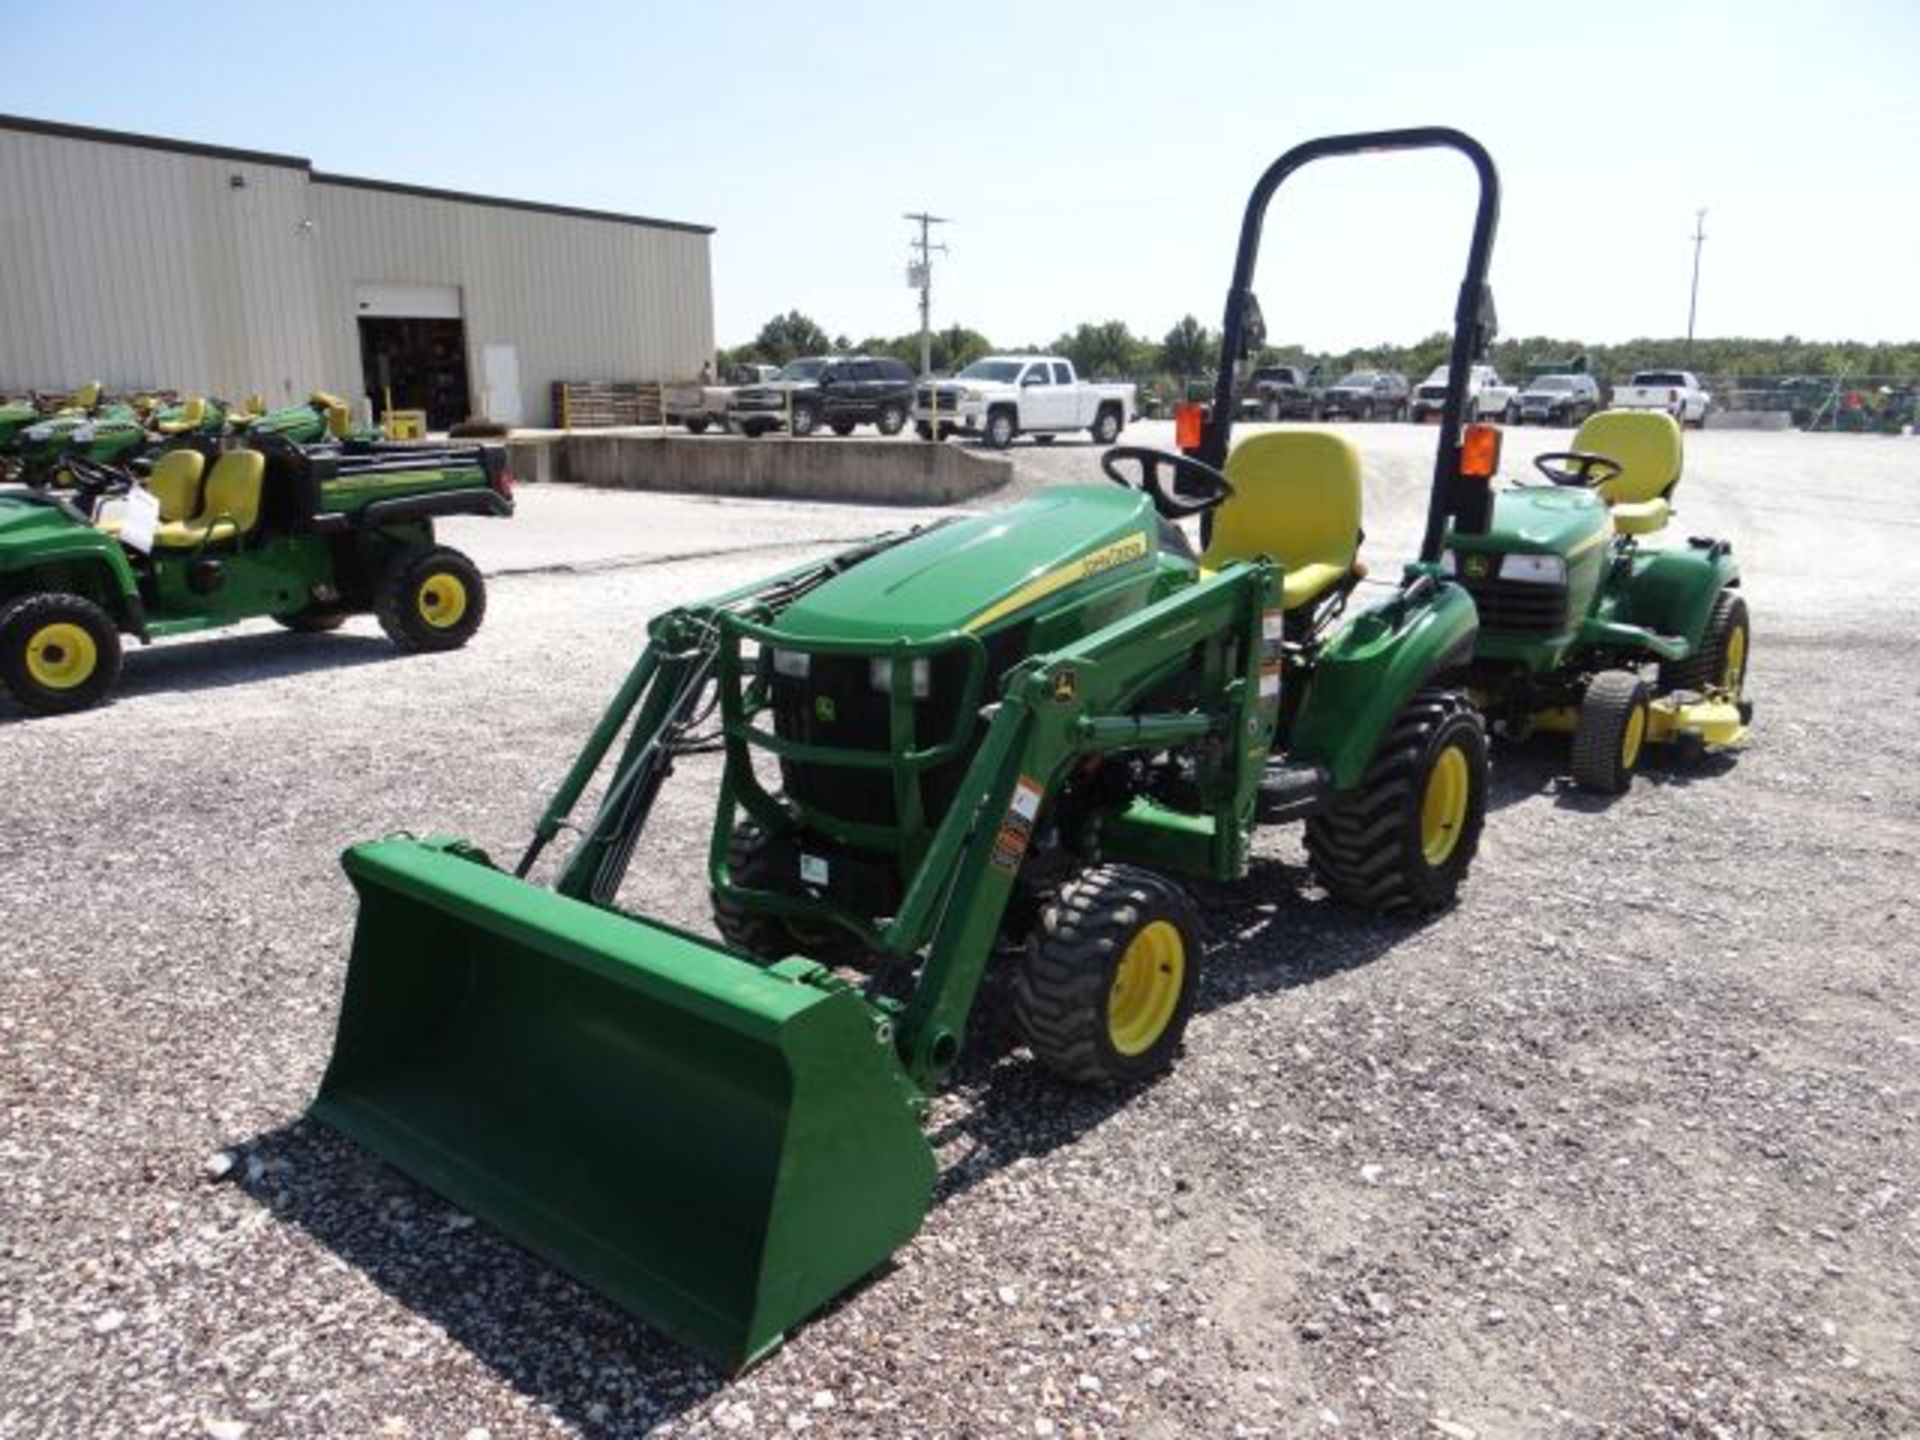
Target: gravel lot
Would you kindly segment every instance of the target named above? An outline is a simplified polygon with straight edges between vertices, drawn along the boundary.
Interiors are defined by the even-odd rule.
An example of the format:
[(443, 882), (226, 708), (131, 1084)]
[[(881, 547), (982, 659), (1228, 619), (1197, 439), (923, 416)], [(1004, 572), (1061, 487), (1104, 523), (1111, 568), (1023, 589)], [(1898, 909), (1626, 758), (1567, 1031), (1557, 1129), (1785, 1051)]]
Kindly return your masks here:
[[(912, 513), (526, 488), (517, 520), (446, 525), (494, 576), (488, 625), (465, 653), (396, 660), (369, 619), (331, 636), (291, 637), (266, 624), (132, 654), (120, 700), (93, 714), (0, 727), (0, 1436), (1035, 1435), (1909, 1435), (1920, 1431), (1920, 986), (1916, 980), (1920, 709), (1910, 653), (1920, 527), (1920, 441), (1714, 432), (1691, 436), (1678, 531), (1731, 537), (1744, 563), (1756, 634), (1754, 742), (1739, 757), (1650, 774), (1611, 806), (1569, 792), (1553, 744), (1500, 753), (1491, 820), (1462, 906), (1420, 930), (1342, 912), (1307, 881), (1296, 831), (1268, 835), (1246, 883), (1201, 893), (1215, 945), (1182, 1066), (1130, 1102), (1087, 1097), (1048, 1080), (1017, 1050), (979, 1056), (935, 1113), (943, 1200), (896, 1262), (731, 1385), (418, 1187), (300, 1118), (327, 1057), (354, 912), (335, 857), (348, 842), (399, 827), (449, 829), (512, 856), (657, 611)], [(709, 760), (682, 768), (628, 897), (700, 927)], [(1357, 427), (1370, 464), (1367, 556), (1387, 574), (1418, 534), (1432, 430)], [(1019, 490), (1095, 470), (1090, 445), (1018, 448)], [(1566, 432), (1511, 433), (1507, 471)], [(1138, 425), (1128, 439), (1166, 444), (1167, 426)]]

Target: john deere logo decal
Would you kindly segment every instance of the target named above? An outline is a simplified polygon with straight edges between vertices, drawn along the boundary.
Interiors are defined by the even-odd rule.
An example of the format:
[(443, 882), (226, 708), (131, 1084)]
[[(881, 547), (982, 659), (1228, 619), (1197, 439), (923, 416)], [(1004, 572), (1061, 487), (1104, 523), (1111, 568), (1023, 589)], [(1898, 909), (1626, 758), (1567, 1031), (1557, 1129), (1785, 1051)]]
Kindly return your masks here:
[(1059, 703), (1070, 703), (1077, 697), (1077, 673), (1071, 668), (1063, 668), (1053, 676), (1052, 691), (1054, 700)]
[(827, 695), (817, 695), (814, 700), (814, 712), (816, 719), (822, 722), (833, 722), (836, 717), (836, 710), (833, 698)]
[(1485, 556), (1478, 554), (1469, 554), (1464, 561), (1464, 574), (1470, 579), (1483, 579), (1487, 577), (1490, 569), (1489, 559)]

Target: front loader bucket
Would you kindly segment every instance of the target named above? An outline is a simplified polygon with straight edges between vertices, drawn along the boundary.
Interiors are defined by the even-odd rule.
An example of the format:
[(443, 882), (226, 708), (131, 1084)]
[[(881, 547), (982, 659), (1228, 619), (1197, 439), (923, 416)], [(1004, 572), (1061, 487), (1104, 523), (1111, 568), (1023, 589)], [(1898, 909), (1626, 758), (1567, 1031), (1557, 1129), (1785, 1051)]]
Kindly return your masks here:
[(935, 1165), (887, 1031), (854, 991), (824, 989), (800, 977), (816, 967), (795, 960), (764, 970), (692, 937), (537, 888), (441, 844), (394, 839), (353, 847), (343, 859), (361, 902), (336, 1045), (312, 1113), (729, 1371), (773, 1348), (785, 1331), (877, 1266), (917, 1230), (929, 1203)]

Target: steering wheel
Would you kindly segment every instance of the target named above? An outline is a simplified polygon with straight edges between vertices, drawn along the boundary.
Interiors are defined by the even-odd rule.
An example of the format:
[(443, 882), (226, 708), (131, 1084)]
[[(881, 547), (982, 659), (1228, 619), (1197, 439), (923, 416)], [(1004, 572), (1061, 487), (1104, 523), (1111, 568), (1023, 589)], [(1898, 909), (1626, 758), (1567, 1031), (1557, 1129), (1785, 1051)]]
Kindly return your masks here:
[(104, 496), (124, 493), (132, 487), (135, 479), (129, 472), (119, 467), (74, 456), (63, 457), (58, 468), (64, 469), (78, 498), (90, 506)]
[(1594, 452), (1546, 452), (1535, 457), (1534, 465), (1548, 481), (1557, 486), (1591, 488), (1609, 481), (1621, 474), (1625, 466), (1613, 459)]
[[(1129, 446), (1109, 448), (1101, 457), (1102, 468), (1109, 479), (1126, 488), (1140, 490), (1150, 496), (1158, 512), (1168, 519), (1178, 519), (1212, 510), (1234, 494), (1232, 485), (1219, 470), (1188, 455), (1146, 447)], [(1201, 488), (1197, 493), (1185, 493), (1162, 486), (1161, 467), (1168, 466), (1174, 479), (1184, 475), (1196, 480)], [(1130, 461), (1138, 465), (1140, 477), (1137, 483), (1122, 473), (1121, 465)]]

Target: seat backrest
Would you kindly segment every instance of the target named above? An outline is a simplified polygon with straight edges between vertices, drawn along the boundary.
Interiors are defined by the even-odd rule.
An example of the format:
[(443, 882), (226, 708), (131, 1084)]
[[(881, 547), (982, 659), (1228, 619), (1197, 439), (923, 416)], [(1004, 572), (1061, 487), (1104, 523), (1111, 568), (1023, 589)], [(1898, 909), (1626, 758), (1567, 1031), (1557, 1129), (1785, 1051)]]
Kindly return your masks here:
[(161, 521), (183, 521), (192, 518), (198, 511), (201, 482), (205, 469), (205, 457), (196, 450), (182, 449), (167, 452), (157, 459), (150, 474), (143, 481), (144, 487), (158, 500)]
[(1570, 449), (1605, 456), (1623, 465), (1620, 474), (1596, 487), (1607, 504), (1640, 503), (1667, 496), (1680, 479), (1683, 457), (1681, 430), (1672, 417), (1660, 411), (1608, 410), (1591, 415), (1577, 430)]
[(262, 496), (265, 460), (261, 452), (248, 449), (228, 450), (219, 456), (207, 481), (202, 506), (197, 518), (209, 522), (224, 519), (233, 521), (242, 533), (252, 530), (258, 521)]
[(103, 388), (100, 382), (96, 381), (81, 385), (73, 394), (69, 402), (71, 408), (91, 411), (98, 406), (102, 397)]
[(1347, 438), (1328, 431), (1299, 430), (1262, 433), (1243, 440), (1230, 454), (1224, 471), (1235, 491), (1215, 512), (1204, 562), (1211, 567), (1265, 555), (1291, 570), (1314, 562), (1349, 568), (1357, 552), (1362, 513), (1361, 465), (1358, 451)]

